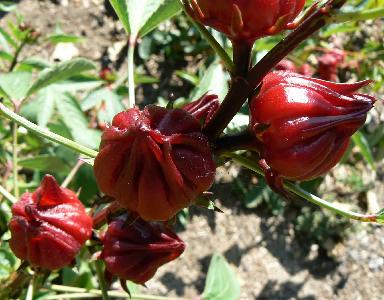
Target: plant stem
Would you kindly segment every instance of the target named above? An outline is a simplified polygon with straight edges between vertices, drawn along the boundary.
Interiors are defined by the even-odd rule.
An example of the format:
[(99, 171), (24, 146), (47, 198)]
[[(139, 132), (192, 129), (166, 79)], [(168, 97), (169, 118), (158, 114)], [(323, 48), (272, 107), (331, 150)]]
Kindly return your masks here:
[(13, 122), (12, 129), (13, 134), (12, 151), (12, 159), (13, 179), (13, 184), (14, 194), (16, 198), (19, 198), (19, 194), (18, 177), (18, 124), (15, 122)]
[(19, 200), (10, 193), (2, 186), (0, 184), (0, 194), (2, 195), (13, 204), (14, 203), (18, 201)]
[(18, 297), (32, 279), (31, 273), (30, 275), (25, 268), (18, 268), (20, 269), (10, 274), (9, 278), (2, 284), (0, 284), (0, 299), (12, 299), (17, 298), (18, 300)]
[(247, 77), (243, 80), (233, 81), (230, 89), (219, 109), (212, 119), (205, 128), (204, 131), (212, 143), (217, 139), (245, 102), (252, 93), (261, 83), (266, 74), (280, 61), (293, 50), (302, 42), (325, 25), (336, 11), (345, 4), (346, 0), (330, 0), (322, 6), (316, 10), (293, 31), (284, 39), (278, 44), (249, 71)]
[(104, 278), (103, 269), (103, 264), (101, 260), (96, 260), (95, 263), (95, 267), (99, 283), (100, 288), (102, 293), (103, 300), (109, 300), (109, 298), (107, 286)]
[(93, 158), (97, 156), (98, 152), (61, 136), (43, 128), (31, 122), (17, 114), (8, 109), (4, 104), (0, 103), (0, 115), (3, 114), (7, 118), (15, 122), (33, 132), (36, 134), (56, 143), (60, 144), (73, 150), (78, 153), (85, 155), (85, 156)]
[(246, 41), (234, 41), (232, 42), (233, 46), (233, 52), (234, 70), (233, 75), (235, 76), (246, 77), (248, 73), (250, 66), (251, 56), (253, 45), (253, 43), (250, 43)]
[(61, 185), (62, 188), (66, 188), (68, 185), (72, 180), (80, 168), (85, 162), (84, 161), (79, 159), (75, 165), (65, 179)]
[(260, 142), (254, 134), (249, 131), (245, 131), (236, 135), (228, 135), (218, 138), (215, 144), (214, 150), (216, 155), (221, 155), (219, 154), (232, 151), (243, 150), (249, 150), (253, 151), (260, 152), (262, 146)]
[(190, 21), (197, 29), (200, 33), (206, 40), (222, 61), (226, 69), (231, 73), (233, 73), (234, 69), (234, 64), (228, 54), (225, 50), (216, 40), (205, 26), (195, 21), (191, 16), (186, 7), (187, 4), (182, 0), (180, 0), (180, 4), (183, 10), (187, 17)]
[(34, 290), (35, 278), (36, 274), (35, 274), (30, 281), (28, 287), (26, 298), (26, 300), (33, 300), (34, 294)]
[(108, 222), (108, 218), (112, 216), (117, 213), (117, 214), (122, 213), (126, 211), (127, 210), (123, 208), (115, 201), (113, 201), (110, 205), (104, 208), (96, 213), (92, 216), (93, 220), (93, 228), (95, 229), (99, 229)]
[(134, 57), (136, 42), (136, 37), (132, 36), (129, 37), (128, 48), (128, 57), (127, 55), (128, 63), (128, 89), (129, 95), (128, 104), (128, 108), (134, 108), (136, 103), (135, 96), (135, 80), (134, 75), (135, 77), (134, 71), (135, 67), (134, 62)]
[(13, 70), (16, 66), (18, 62), (18, 58), (22, 50), (26, 44), (26, 39), (23, 39), (21, 43), (17, 49), (13, 57), (13, 59), (9, 68), (9, 72), (12, 72)]
[[(291, 192), (295, 194), (301, 198), (306, 200), (316, 205), (329, 210), (344, 217), (362, 222), (370, 222), (383, 223), (378, 214), (362, 214), (350, 211), (318, 197), (306, 191), (297, 185), (291, 182), (284, 182), (284, 187)], [(251, 170), (259, 174), (260, 175), (264, 176), (263, 172), (256, 162), (245, 157), (237, 154), (231, 153), (226, 153), (222, 156), (230, 158), (234, 161)]]
[[(57, 285), (49, 285), (49, 290), (61, 292), (67, 292), (80, 293), (84, 295), (92, 296), (96, 296), (100, 297), (101, 293), (99, 290), (92, 289), (88, 290), (84, 288), (80, 288), (67, 286)], [(131, 300), (187, 300), (183, 298), (168, 297), (149, 295), (133, 294), (131, 296)], [(125, 292), (115, 291), (109, 291), (108, 294), (110, 297), (117, 298), (126, 298), (127, 294)], [(47, 296), (51, 298), (45, 298), (47, 299), (58, 299), (67, 298), (62, 295), (56, 295), (56, 298), (53, 298), (53, 296)], [(74, 294), (65, 294), (70, 296)], [(57, 296), (61, 296), (61, 298), (57, 298)]]
[(203, 133), (208, 137), (211, 142), (215, 142), (216, 140), (231, 121), (236, 114), (241, 108), (247, 99), (250, 94), (252, 90), (249, 85), (247, 81), (240, 77), (236, 77), (232, 79), (231, 86), (226, 96), (220, 106), (218, 110), (211, 120), (203, 129)]
[(328, 22), (331, 23), (342, 23), (350, 21), (360, 21), (374, 19), (384, 17), (384, 8), (376, 8), (374, 9), (366, 10), (354, 12), (339, 13), (331, 17)]

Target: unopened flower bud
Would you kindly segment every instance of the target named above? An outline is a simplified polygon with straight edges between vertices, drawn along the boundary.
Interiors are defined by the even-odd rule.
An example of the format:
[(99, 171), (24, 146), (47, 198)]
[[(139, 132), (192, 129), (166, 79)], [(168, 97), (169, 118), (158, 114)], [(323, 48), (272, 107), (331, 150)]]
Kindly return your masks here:
[(318, 58), (318, 69), (317, 71), (320, 78), (324, 80), (335, 81), (337, 81), (338, 77), (338, 70), (341, 65), (344, 61), (346, 56), (344, 51), (335, 49), (337, 50), (335, 50), (329, 51)]
[(251, 43), (264, 36), (276, 34), (286, 28), (288, 24), (296, 18), (302, 10), (306, 0), (250, 0), (246, 1), (240, 0), (185, 0), (187, 11), (198, 21), (204, 24), (224, 33), (233, 41), (246, 41)]
[(102, 239), (103, 243), (103, 249), (101, 253), (100, 258), (104, 260), (108, 272), (119, 277), (120, 279), (129, 280), (139, 284), (143, 284), (153, 277), (159, 267), (179, 257), (183, 252), (185, 248), (185, 244), (173, 231), (161, 224), (147, 222), (141, 219), (136, 220), (133, 224), (128, 225), (125, 220), (120, 218), (110, 223)]
[(201, 132), (201, 126), (196, 118), (183, 109), (167, 109), (152, 105), (146, 107), (143, 111), (133, 108), (118, 114), (113, 119), (112, 126), (106, 128), (103, 134), (99, 153), (95, 160), (94, 169), (97, 182), (101, 191), (114, 198), (121, 206), (139, 214), (144, 220), (169, 220), (180, 210), (192, 204), (195, 199), (212, 185), (215, 173), (215, 165), (208, 140)]
[(50, 270), (59, 269), (72, 263), (76, 255), (85, 242), (90, 238), (92, 231), (92, 221), (91, 217), (87, 215), (84, 207), (74, 192), (68, 189), (61, 188), (52, 176), (46, 175), (42, 181), (40, 186), (35, 192), (23, 194), (20, 200), (13, 205), (12, 210), (13, 216), (9, 224), (11, 235), (9, 243), (12, 250), (18, 258), (28, 261), (31, 265)]
[[(289, 72), (272, 72), (265, 77), (260, 93), (251, 102), (251, 126), (265, 147), (261, 154), (271, 169), (283, 177), (294, 180), (309, 180), (324, 174), (337, 164), (346, 150), (351, 136), (364, 124), (368, 111), (372, 108), (375, 101), (373, 97), (355, 92), (371, 82), (367, 80), (351, 84), (340, 84), (307, 77)], [(268, 128), (261, 132), (256, 132), (261, 123)]]
[(218, 109), (220, 104), (219, 100), (217, 95), (209, 94), (205, 94), (197, 100), (187, 104), (182, 107), (182, 109), (189, 112), (193, 116), (204, 126), (210, 121)]

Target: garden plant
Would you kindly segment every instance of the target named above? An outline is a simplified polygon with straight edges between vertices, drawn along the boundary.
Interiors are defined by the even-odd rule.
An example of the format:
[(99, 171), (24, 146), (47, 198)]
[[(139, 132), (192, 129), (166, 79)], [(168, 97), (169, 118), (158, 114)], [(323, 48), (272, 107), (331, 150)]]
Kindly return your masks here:
[[(190, 206), (224, 213), (210, 189), (215, 185), (216, 169), (231, 162), (253, 172), (259, 177), (257, 196), (278, 198), (288, 206), (304, 201), (340, 216), (343, 221), (350, 219), (361, 222), (384, 223), (384, 210), (366, 214), (350, 210), (340, 204), (318, 197), (314, 185), (340, 162), (347, 160), (355, 145), (359, 156), (375, 171), (375, 161), (372, 148), (384, 142), (383, 126), (379, 123), (368, 139), (363, 128), (369, 115), (382, 100), (378, 94), (384, 81), (384, 70), (377, 67), (375, 78), (361, 78), (339, 70), (348, 68), (348, 53), (341, 49), (326, 49), (315, 45), (319, 30), (332, 30), (333, 26), (384, 17), (383, 0), (361, 1), (333, 0), (318, 1), (290, 0), (263, 1), (259, 0), (110, 0), (108, 4), (119, 19), (126, 32), (126, 74), (120, 77), (107, 65), (97, 75), (93, 61), (81, 58), (53, 63), (34, 57), (20, 59), (20, 53), (31, 45), (42, 43), (76, 42), (77, 37), (66, 34), (59, 29), (47, 38), (21, 19), (6, 30), (0, 29), (0, 55), (2, 71), (0, 75), (0, 154), (2, 183), (0, 187), (2, 250), (9, 269), (0, 278), (0, 299), (78, 299), (89, 297), (148, 299), (172, 299), (164, 297), (138, 294), (136, 285), (145, 285), (161, 266), (178, 258), (189, 247), (174, 230)], [(213, 67), (223, 69), (223, 76), (214, 90), (208, 83), (214, 76), (210, 67), (199, 81), (179, 69), (179, 76), (197, 84), (198, 93), (183, 95), (182, 101), (171, 97), (156, 104), (137, 103), (136, 87), (147, 80), (135, 66), (135, 57), (148, 37), (164, 22), (179, 14), (183, 14), (186, 26), (197, 29), (198, 36), (209, 45), (200, 51), (211, 54)], [(212, 260), (202, 299), (238, 299), (240, 294), (233, 272), (221, 256), (215, 255)], [(97, 278), (97, 288), (57, 285), (58, 278), (69, 276), (71, 267), (81, 269), (85, 264)], [(317, 52), (318, 64), (317, 69), (306, 60), (311, 52)], [(380, 59), (383, 45), (372, 45), (371, 54)], [(251, 188), (239, 179), (240, 190), (246, 193)], [(115, 280), (119, 280), (124, 292), (113, 289)], [(12, 5), (7, 1), (0, 1), (3, 9), (10, 9)], [(198, 55), (198, 45), (191, 53)], [(80, 171), (85, 164), (89, 171)], [(79, 93), (84, 100), (76, 100)]]

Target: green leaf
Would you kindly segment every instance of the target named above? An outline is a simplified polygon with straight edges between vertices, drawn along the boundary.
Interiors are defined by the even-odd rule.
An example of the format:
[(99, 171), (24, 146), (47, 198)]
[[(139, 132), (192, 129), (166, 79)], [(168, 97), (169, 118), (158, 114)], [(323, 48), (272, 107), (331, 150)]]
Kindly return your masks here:
[(39, 107), (44, 107), (44, 109), (38, 111), (37, 116), (37, 121), (38, 125), (42, 127), (46, 127), (46, 126), (50, 120), (54, 112), (55, 102), (58, 93), (54, 87), (49, 87), (42, 89), (38, 94), (38, 98), (34, 101), (36, 101)]
[(32, 73), (28, 72), (21, 72), (17, 71), (10, 73), (4, 74), (0, 74), (0, 86), (3, 91), (8, 95), (11, 100), (21, 100), (26, 96), (31, 84)]
[[(160, 1), (153, 0), (148, 2), (148, 7), (153, 7), (152, 12), (149, 18), (145, 22), (141, 28), (139, 34), (140, 37), (143, 37), (154, 29), (161, 23), (177, 14), (181, 11), (180, 5), (177, 0), (164, 0)], [(147, 9), (150, 10), (150, 8)], [(148, 15), (150, 14), (145, 14)]]
[(221, 64), (214, 62), (209, 67), (200, 81), (200, 83), (194, 91), (192, 95), (191, 99), (196, 99), (200, 97), (207, 92), (209, 92), (218, 95), (220, 99), (223, 99), (228, 90), (227, 77), (228, 76), (224, 70)]
[(79, 143), (85, 146), (89, 147), (93, 149), (97, 149), (99, 145), (101, 136), (101, 132), (93, 129), (88, 128), (88, 122), (77, 100), (68, 94), (63, 94), (57, 98), (55, 103), (60, 113), (61, 118), (66, 126), (69, 130), (74, 140)]
[(325, 28), (327, 29), (321, 33), (321, 37), (324, 38), (326, 38), (334, 35), (338, 33), (355, 32), (359, 30), (359, 27), (357, 26), (353, 23), (343, 23), (341, 24), (333, 24)]
[(128, 13), (127, 4), (127, 0), (109, 0), (111, 4), (119, 18), (119, 19), (122, 23), (124, 28), (128, 34), (131, 32), (130, 29)]
[(36, 81), (31, 87), (28, 92), (28, 96), (43, 88), (53, 83), (67, 79), (73, 76), (81, 73), (87, 71), (94, 69), (96, 67), (92, 61), (82, 58), (76, 58), (71, 60), (59, 63), (54, 66), (50, 68), (45, 69), (39, 73), (38, 79)]
[(209, 268), (204, 290), (202, 297), (203, 300), (236, 300), (240, 298), (240, 286), (235, 273), (228, 264), (223, 256), (216, 254), (212, 258)]
[(45, 155), (39, 155), (41, 156), (37, 156), (30, 158), (20, 159), (19, 161), (19, 165), (24, 168), (29, 169), (42, 171), (47, 172), (55, 172), (66, 173), (70, 171), (70, 167), (69, 166), (65, 161), (60, 158), (55, 156)]
[(15, 269), (17, 261), (16, 257), (13, 254), (9, 248), (8, 243), (2, 243), (0, 250), (0, 281), (7, 279), (10, 275)]
[(0, 11), (6, 12), (10, 12), (15, 9), (18, 3), (13, 1), (7, 1), (3, 0), (5, 1), (0, 1)]
[(62, 43), (77, 43), (82, 41), (84, 39), (81, 37), (73, 35), (59, 34), (55, 34), (48, 37), (47, 36), (47, 40), (55, 44)]
[(268, 193), (268, 187), (266, 183), (263, 179), (259, 178), (257, 185), (248, 191), (245, 195), (244, 202), (245, 200), (245, 206), (248, 208), (255, 208), (261, 204), (262, 203), (266, 193)]
[(6, 60), (11, 62), (13, 59), (13, 55), (8, 52), (4, 51), (5, 50), (0, 50), (0, 58), (4, 60)]
[(10, 50), (9, 45), (10, 45), (14, 48), (18, 47), (17, 46), (17, 44), (14, 40), (10, 35), (10, 34), (0, 27), (0, 45), (5, 51), (10, 52), (11, 48)]
[(104, 122), (110, 123), (115, 115), (125, 109), (121, 103), (121, 98), (116, 94), (107, 88), (103, 88), (89, 94), (87, 98), (84, 99), (81, 103), (81, 107), (83, 111), (91, 109), (98, 106), (98, 120)]
[(175, 72), (176, 75), (188, 82), (196, 86), (199, 84), (199, 78), (193, 74), (186, 72), (188, 71), (181, 70), (179, 70)]
[(135, 82), (138, 84), (149, 84), (158, 83), (159, 81), (158, 79), (152, 76), (149, 76), (135, 73)]
[(352, 139), (356, 146), (358, 146), (363, 157), (366, 162), (375, 170), (376, 166), (375, 167), (375, 162), (372, 154), (370, 146), (365, 136), (360, 132), (356, 132), (352, 137)]
[(147, 34), (155, 28), (162, 22), (175, 15), (180, 11), (180, 6), (177, 0), (110, 0), (110, 2), (123, 25), (127, 33), (134, 37), (142, 37)]
[(21, 65), (28, 66), (35, 69), (39, 70), (43, 70), (43, 69), (52, 67), (52, 65), (47, 61), (41, 58), (35, 57), (31, 57), (26, 59), (21, 62)]

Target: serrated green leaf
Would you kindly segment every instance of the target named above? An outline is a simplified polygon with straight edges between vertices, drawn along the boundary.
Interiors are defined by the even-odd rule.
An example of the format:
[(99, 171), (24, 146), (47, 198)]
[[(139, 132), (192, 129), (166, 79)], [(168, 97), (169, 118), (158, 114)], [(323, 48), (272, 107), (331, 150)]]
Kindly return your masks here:
[(18, 71), (5, 74), (0, 74), (0, 86), (3, 91), (8, 95), (11, 100), (21, 100), (26, 96), (29, 89), (31, 85), (32, 74), (29, 72), (23, 72)]
[(238, 281), (236, 275), (227, 262), (223, 256), (216, 254), (212, 257), (208, 272), (204, 290), (202, 297), (203, 300), (236, 300), (240, 298), (240, 286)]
[(50, 172), (54, 171), (55, 172), (66, 173), (70, 171), (70, 167), (69, 166), (65, 161), (60, 158), (55, 156), (45, 155), (39, 155), (41, 156), (37, 156), (29, 158), (20, 159), (19, 161), (19, 165), (24, 168), (29, 169)]
[(82, 58), (76, 58), (71, 60), (59, 63), (54, 66), (50, 68), (45, 69), (39, 73), (38, 79), (34, 83), (28, 91), (28, 96), (43, 88), (49, 85), (69, 78), (80, 73), (94, 69), (96, 67), (92, 61)]
[(375, 163), (371, 149), (369, 144), (366, 138), (361, 131), (355, 133), (352, 137), (352, 139), (355, 144), (359, 149), (361, 154), (366, 162), (374, 169), (376, 168)]

